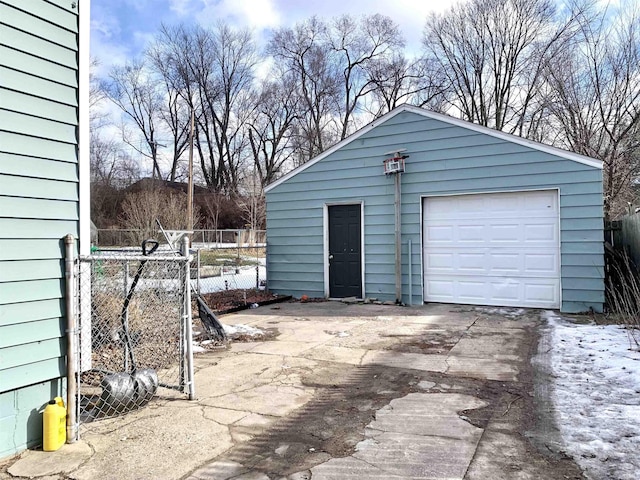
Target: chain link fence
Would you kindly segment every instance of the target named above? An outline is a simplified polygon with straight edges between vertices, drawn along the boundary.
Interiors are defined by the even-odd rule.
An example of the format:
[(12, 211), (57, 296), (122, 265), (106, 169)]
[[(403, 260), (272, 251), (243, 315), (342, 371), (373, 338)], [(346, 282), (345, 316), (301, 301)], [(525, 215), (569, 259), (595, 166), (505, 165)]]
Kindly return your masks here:
[[(195, 248), (204, 248), (209, 249), (234, 247), (238, 246), (246, 248), (251, 247), (264, 247), (266, 243), (266, 230), (238, 229), (218, 229), (206, 230), (200, 229), (193, 231), (191, 235), (192, 243)], [(135, 229), (96, 229), (95, 238), (95, 244), (101, 247), (121, 247), (129, 245), (136, 242), (139, 237), (144, 237), (150, 233)], [(164, 239), (160, 238), (163, 243)]]
[(79, 324), (77, 342), (78, 387), (77, 398), (80, 423), (96, 419), (112, 417), (144, 406), (156, 395), (167, 395), (173, 391), (193, 391), (192, 371), (190, 271), (188, 257), (166, 253), (143, 255), (138, 251), (121, 250), (97, 252), (89, 257), (81, 257), (77, 263), (78, 307)]
[(228, 247), (211, 249), (203, 248), (198, 249), (191, 267), (192, 271), (192, 277), (195, 281), (195, 287), (199, 294), (207, 294), (240, 290), (266, 290), (266, 249), (262, 247)]

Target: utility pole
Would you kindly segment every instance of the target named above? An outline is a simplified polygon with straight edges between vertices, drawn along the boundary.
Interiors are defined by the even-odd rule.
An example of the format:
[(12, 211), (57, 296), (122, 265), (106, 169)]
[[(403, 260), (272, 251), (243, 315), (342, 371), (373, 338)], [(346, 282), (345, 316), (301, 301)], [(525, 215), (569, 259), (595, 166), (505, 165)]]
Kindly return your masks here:
[(188, 177), (188, 188), (187, 211), (187, 230), (192, 232), (193, 228), (193, 192), (194, 188), (193, 183), (193, 160), (194, 138), (194, 109), (192, 105), (191, 112), (190, 126), (189, 147), (189, 154)]

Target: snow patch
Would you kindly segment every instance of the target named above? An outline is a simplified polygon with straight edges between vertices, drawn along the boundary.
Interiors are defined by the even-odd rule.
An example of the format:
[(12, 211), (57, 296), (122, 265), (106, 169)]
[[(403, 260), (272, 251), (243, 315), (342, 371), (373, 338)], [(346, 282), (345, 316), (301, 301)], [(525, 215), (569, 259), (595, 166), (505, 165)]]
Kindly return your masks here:
[(251, 337), (264, 335), (264, 331), (254, 327), (247, 325), (241, 324), (233, 325), (229, 325), (223, 324), (224, 330), (227, 336), (231, 338), (241, 336), (251, 336)]
[(498, 308), (484, 307), (475, 307), (474, 310), (483, 313), (491, 315), (500, 315), (512, 318), (516, 318), (525, 314), (527, 310), (520, 308), (506, 308), (502, 307)]
[(628, 332), (619, 325), (598, 326), (569, 323), (552, 311), (544, 311), (541, 316), (547, 321), (550, 327), (552, 348), (550, 352), (554, 386), (553, 399), (556, 411), (556, 419), (568, 452), (591, 479), (614, 478), (620, 480), (636, 480), (640, 469), (640, 352), (631, 348)]

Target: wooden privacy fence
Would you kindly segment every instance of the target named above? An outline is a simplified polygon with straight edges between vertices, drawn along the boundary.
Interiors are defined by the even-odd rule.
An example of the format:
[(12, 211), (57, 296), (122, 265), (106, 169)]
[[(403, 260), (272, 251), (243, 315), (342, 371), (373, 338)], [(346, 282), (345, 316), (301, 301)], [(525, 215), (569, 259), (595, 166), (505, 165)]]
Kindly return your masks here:
[(605, 240), (611, 244), (616, 249), (625, 251), (636, 265), (640, 265), (640, 213), (635, 213), (625, 216), (618, 220), (609, 222), (605, 226)]

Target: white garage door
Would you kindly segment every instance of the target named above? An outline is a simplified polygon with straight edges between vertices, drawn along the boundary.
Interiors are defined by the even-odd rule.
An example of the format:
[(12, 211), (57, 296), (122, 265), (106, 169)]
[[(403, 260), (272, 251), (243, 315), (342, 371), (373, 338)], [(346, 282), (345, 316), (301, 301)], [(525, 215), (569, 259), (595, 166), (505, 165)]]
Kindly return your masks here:
[(560, 308), (559, 208), (557, 191), (543, 191), (462, 195), (425, 198), (423, 207), (424, 285), (424, 301), (435, 302), (549, 308)]

